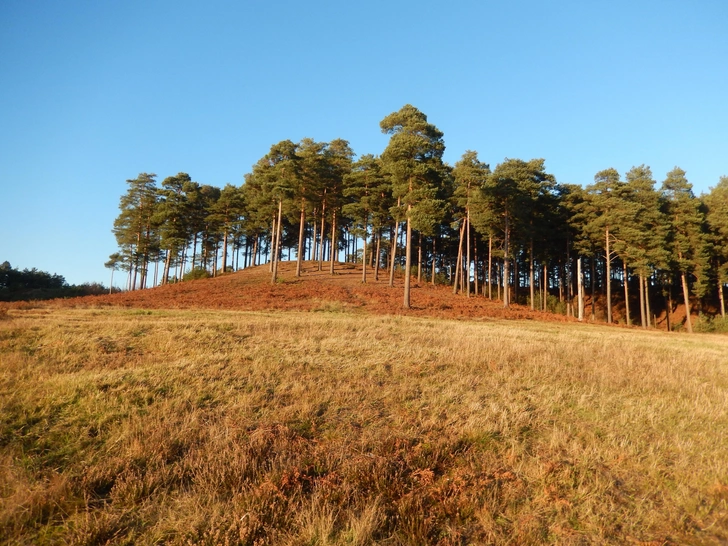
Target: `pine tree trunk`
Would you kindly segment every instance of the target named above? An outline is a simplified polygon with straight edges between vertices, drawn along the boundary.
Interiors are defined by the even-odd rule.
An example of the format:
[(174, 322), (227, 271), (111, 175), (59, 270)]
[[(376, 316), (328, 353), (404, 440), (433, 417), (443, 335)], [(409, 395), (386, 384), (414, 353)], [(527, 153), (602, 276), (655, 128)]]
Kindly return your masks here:
[(584, 318), (584, 287), (583, 282), (582, 263), (582, 259), (580, 255), (577, 260), (577, 275), (578, 309), (578, 320), (581, 322)]
[(305, 199), (302, 199), (301, 205), (300, 220), (299, 233), (297, 255), (297, 261), (295, 277), (300, 277), (301, 273), (303, 256), (305, 252), (304, 242), (305, 220)]
[(596, 320), (595, 305), (596, 285), (595, 272), (595, 260), (596, 256), (592, 256), (590, 259), (591, 269), (591, 319), (593, 323)]
[(389, 285), (391, 287), (395, 286), (394, 285), (394, 271), (396, 259), (397, 242), (399, 226), (399, 222), (395, 222), (391, 244), (390, 258)]
[(640, 291), (640, 314), (641, 324), (642, 328), (647, 328), (646, 318), (645, 303), (645, 296), (644, 292), (645, 282), (644, 275), (641, 271), (639, 275)]
[(275, 236), (275, 242), (272, 248), (272, 273), (271, 284), (276, 284), (277, 280), (278, 255), (279, 249), (279, 244), (281, 232), (282, 204), (282, 200), (279, 200), (278, 214), (276, 231)]
[(611, 289), (611, 256), (609, 234), (609, 227), (605, 231), (605, 238), (606, 242), (605, 246), (606, 250), (606, 287), (607, 309), (607, 323), (612, 324), (612, 312)]
[(493, 269), (492, 256), (492, 235), (489, 235), (488, 256), (488, 296), (489, 300), (492, 300), (492, 285), (493, 287), (492, 278)]
[(506, 211), (505, 218), (504, 247), (503, 270), (503, 304), (504, 308), (509, 308), (509, 257), (510, 221), (508, 213)]
[(256, 234), (253, 245), (252, 255), (251, 258), (252, 262), (252, 266), (255, 267), (257, 266), (259, 247), (259, 234)]
[(474, 294), (476, 297), (479, 293), (479, 272), (478, 263), (477, 246), (477, 242), (476, 237), (473, 237), (473, 261), (474, 267), (473, 265), (474, 276), (473, 274), (474, 282)]
[(381, 233), (380, 229), (376, 240), (376, 254), (374, 260), (374, 267), (375, 281), (378, 281), (379, 277), (378, 271), (379, 272), (380, 253)]
[(436, 237), (433, 237), (432, 249), (431, 270), (431, 284), (434, 286), (436, 283)]
[(418, 267), (417, 282), (421, 284), (422, 274), (422, 234), (420, 231), (419, 235), (418, 244)]
[(462, 262), (463, 240), (465, 228), (465, 220), (460, 227), (458, 251), (456, 263), (454, 280), (453, 287), (453, 294), (457, 294), (458, 290), (458, 280), (462, 273)]
[(628, 327), (631, 326), (630, 312), (629, 303), (628, 276), (628, 270), (627, 266), (626, 261), (623, 260), (623, 278), (625, 298), (625, 309), (626, 323)]
[(724, 284), (719, 280), (718, 292), (720, 304), (721, 312), (722, 319), (725, 320), (725, 307), (724, 288)]
[(222, 272), (225, 273), (227, 272), (227, 261), (228, 239), (228, 233), (226, 228), (223, 235), (223, 242), (222, 265)]
[(318, 271), (322, 271), (323, 258), (325, 237), (324, 235), (325, 231), (325, 207), (326, 203), (324, 199), (322, 205), (322, 209), (321, 226), (319, 235), (320, 241), (319, 249), (318, 266)]
[(651, 314), (650, 304), (649, 281), (649, 277), (647, 275), (644, 280), (645, 286), (645, 301), (646, 323), (648, 328), (652, 327)]
[(170, 250), (167, 250), (167, 256), (166, 254), (165, 264), (162, 277), (162, 284), (166, 284), (168, 283), (169, 275), (169, 271), (171, 263), (171, 258), (172, 254)]
[(336, 228), (336, 210), (333, 210), (332, 215), (332, 228), (330, 242), (330, 275), (334, 275), (335, 269), (335, 262), (337, 257), (338, 251), (338, 244)]
[(470, 217), (469, 206), (466, 211), (466, 242), (467, 240), (466, 249), (466, 258), (465, 275), (463, 279), (466, 283), (466, 294), (469, 299), (471, 293), (470, 284), (471, 254), (471, 240)]
[(363, 244), (362, 265), (363, 269), (362, 274), (362, 283), (366, 284), (367, 280), (367, 258), (366, 254), (367, 248), (367, 241), (366, 232), (368, 227), (365, 221), (365, 233), (363, 239)]
[(410, 218), (411, 210), (411, 205), (408, 205), (406, 236), (406, 248), (405, 271), (404, 298), (404, 303), (403, 305), (405, 309), (410, 309), (410, 292), (411, 246), (411, 222)]
[[(546, 312), (547, 308), (548, 283), (548, 277), (547, 266), (545, 262), (543, 268), (542, 289), (543, 293), (542, 304), (542, 311)], [(583, 293), (582, 296), (583, 298)]]
[(682, 284), (686, 315), (686, 323), (689, 333), (693, 333), (690, 312), (690, 308), (689, 291), (687, 283), (686, 275), (683, 271), (681, 274), (681, 280)]
[(671, 317), (672, 311), (672, 284), (670, 283), (667, 287), (667, 311), (666, 309), (667, 328), (668, 332), (672, 332), (672, 321)]
[(529, 272), (530, 306), (531, 310), (535, 310), (535, 278), (533, 256), (533, 237), (530, 238), (529, 259)]
[(269, 262), (269, 271), (273, 273), (273, 264), (274, 260), (273, 256), (274, 252), (273, 249), (277, 248), (276, 239), (276, 223), (277, 217), (274, 213), (271, 229), (270, 254), (268, 264)]

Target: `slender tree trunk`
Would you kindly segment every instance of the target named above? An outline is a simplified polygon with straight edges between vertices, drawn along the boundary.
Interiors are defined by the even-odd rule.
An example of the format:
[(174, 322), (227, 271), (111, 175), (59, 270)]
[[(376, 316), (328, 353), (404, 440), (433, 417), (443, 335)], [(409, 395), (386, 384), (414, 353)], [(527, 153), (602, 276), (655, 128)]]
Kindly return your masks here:
[(725, 305), (724, 290), (724, 286), (723, 282), (719, 280), (718, 292), (720, 304), (721, 312), (722, 319), (725, 320)]
[(436, 237), (433, 237), (432, 248), (431, 271), (431, 284), (434, 286), (436, 283)]
[(421, 283), (422, 275), (422, 234), (423, 233), (419, 232), (418, 245), (418, 269), (417, 280), (418, 284)]
[(577, 275), (578, 309), (578, 320), (581, 322), (584, 318), (584, 287), (583, 282), (582, 263), (582, 259), (580, 255), (577, 260)]
[(395, 224), (391, 244), (390, 261), (389, 282), (389, 286), (392, 287), (394, 286), (394, 271), (396, 259), (397, 242), (398, 234), (399, 222), (395, 222)]
[(626, 322), (627, 326), (631, 326), (630, 312), (629, 303), (629, 299), (628, 278), (629, 278), (627, 265), (625, 260), (623, 260), (623, 278), (625, 298), (625, 308)]
[(274, 260), (273, 255), (273, 249), (277, 248), (276, 233), (276, 227), (277, 217), (274, 213), (271, 228), (271, 234), (270, 251), (270, 255), (268, 263), (269, 263), (269, 271), (272, 272), (273, 270), (273, 264)]
[(682, 284), (686, 315), (686, 323), (689, 333), (693, 333), (690, 312), (690, 307), (689, 292), (686, 275), (683, 271), (681, 274), (681, 280)]
[(596, 256), (592, 256), (590, 259), (591, 269), (591, 319), (593, 323), (596, 319), (595, 306), (596, 284), (596, 280), (595, 269), (596, 271), (595, 262)]
[(381, 230), (379, 230), (376, 240), (376, 254), (374, 260), (374, 267), (375, 281), (378, 281), (379, 277), (380, 252), (381, 236)]
[(259, 234), (256, 234), (253, 245), (252, 255), (251, 258), (252, 262), (252, 266), (255, 267), (257, 266), (259, 247)]
[(411, 209), (411, 205), (408, 205), (407, 221), (406, 228), (406, 248), (405, 271), (404, 298), (404, 303), (403, 305), (405, 309), (410, 309), (410, 290), (411, 246), (411, 222), (410, 217)]
[(335, 262), (337, 257), (338, 251), (338, 244), (336, 228), (336, 211), (335, 208), (332, 212), (332, 228), (330, 242), (330, 275), (334, 275), (335, 269)]
[(465, 227), (465, 221), (462, 222), (459, 232), (459, 240), (458, 251), (455, 270), (453, 288), (453, 294), (457, 294), (458, 290), (458, 280), (462, 273), (462, 260), (463, 242)]
[(275, 236), (275, 242), (272, 248), (272, 273), (271, 284), (275, 284), (277, 281), (278, 253), (279, 253), (279, 244), (281, 232), (282, 204), (282, 200), (279, 200), (278, 214), (276, 231)]
[(651, 313), (650, 303), (649, 280), (649, 276), (645, 276), (644, 283), (645, 281), (645, 301), (646, 319), (646, 323), (648, 328), (652, 326)]
[(303, 256), (305, 252), (304, 242), (305, 220), (305, 199), (302, 199), (301, 203), (300, 220), (299, 233), (297, 253), (297, 258), (296, 271), (295, 276), (300, 278), (301, 274)]
[(473, 258), (474, 268), (473, 266), (474, 274), (474, 294), (476, 297), (479, 293), (479, 271), (478, 264), (477, 245), (477, 241), (475, 237), (473, 237)]
[(470, 280), (471, 258), (471, 242), (470, 217), (469, 206), (466, 211), (466, 229), (465, 227), (466, 235), (466, 260), (465, 275), (463, 279), (466, 283), (466, 295), (469, 299), (471, 292), (470, 286), (471, 284)]
[(368, 228), (367, 224), (368, 220), (365, 223), (365, 233), (363, 239), (363, 243), (362, 266), (363, 269), (362, 274), (362, 283), (366, 284), (367, 280), (367, 258), (366, 254), (367, 248), (367, 236), (366, 232)]
[(109, 294), (112, 294), (113, 290), (113, 286), (114, 268), (111, 268), (111, 277), (110, 281)]
[(326, 201), (324, 200), (322, 204), (322, 212), (320, 234), (320, 243), (318, 263), (318, 271), (322, 271), (323, 258), (325, 237), (324, 235), (325, 231), (325, 209)]
[(167, 256), (166, 254), (165, 264), (162, 277), (162, 284), (166, 284), (168, 283), (169, 275), (169, 269), (170, 269), (172, 253), (171, 250), (167, 250)]
[(605, 246), (606, 250), (606, 287), (607, 309), (607, 321), (610, 325), (612, 322), (612, 312), (611, 289), (611, 256), (609, 234), (609, 227), (605, 231), (605, 238), (606, 242)]
[[(542, 311), (546, 312), (547, 308), (548, 283), (548, 278), (547, 265), (545, 262), (543, 266), (542, 290), (543, 294), (542, 299)], [(583, 293), (582, 296), (583, 298)]]
[(497, 300), (501, 300), (501, 291), (502, 277), (502, 273), (501, 264), (497, 263), (496, 264), (496, 274), (495, 278), (496, 282), (496, 291), (497, 293), (496, 298)]
[(535, 310), (535, 275), (534, 271), (533, 248), (534, 244), (533, 241), (533, 237), (530, 238), (529, 259), (529, 272), (530, 306), (531, 310)]
[(503, 300), (504, 308), (509, 308), (509, 243), (510, 233), (509, 216), (506, 211), (505, 220), (504, 254), (503, 263)]
[(222, 272), (225, 273), (227, 272), (227, 262), (228, 240), (228, 233), (226, 228), (224, 231), (223, 238), (222, 261)]
[(640, 314), (641, 324), (642, 328), (647, 328), (646, 318), (645, 303), (645, 282), (644, 275), (641, 271), (639, 275), (640, 291)]
[(670, 282), (667, 286), (667, 309), (666, 311), (667, 327), (668, 333), (672, 331), (671, 321), (672, 322), (671, 316), (672, 312), (672, 285)]
[(492, 285), (493, 287), (492, 278), (493, 269), (492, 250), (492, 235), (489, 235), (488, 254), (488, 296), (489, 300), (492, 300)]

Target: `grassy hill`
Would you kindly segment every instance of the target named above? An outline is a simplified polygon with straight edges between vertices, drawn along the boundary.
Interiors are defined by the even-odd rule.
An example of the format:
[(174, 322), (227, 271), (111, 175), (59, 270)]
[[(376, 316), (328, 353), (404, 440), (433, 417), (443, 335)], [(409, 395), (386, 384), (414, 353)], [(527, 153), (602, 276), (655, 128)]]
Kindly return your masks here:
[(375, 284), (361, 285), (343, 271), (333, 279), (310, 272), (304, 280), (268, 285), (265, 269), (134, 293), (9, 307), (0, 324), (0, 542), (10, 544), (652, 544), (725, 544), (728, 536), (728, 337), (674, 334), (539, 319), (541, 314), (518, 308), (503, 314), (496, 303), (452, 296), (447, 290), (422, 286), (413, 293), (414, 311), (401, 314), (401, 290)]

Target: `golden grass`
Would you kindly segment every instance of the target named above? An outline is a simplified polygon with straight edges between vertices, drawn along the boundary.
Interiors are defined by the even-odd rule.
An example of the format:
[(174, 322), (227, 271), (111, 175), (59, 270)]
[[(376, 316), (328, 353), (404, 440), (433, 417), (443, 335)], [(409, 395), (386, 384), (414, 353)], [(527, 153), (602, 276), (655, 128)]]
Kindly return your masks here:
[(323, 301), (317, 313), (278, 313), (72, 309), (11, 310), (0, 324), (0, 542), (11, 544), (422, 544), (723, 544), (728, 537), (728, 337), (702, 335), (688, 336), (571, 324), (504, 321), (473, 322), (352, 315)]

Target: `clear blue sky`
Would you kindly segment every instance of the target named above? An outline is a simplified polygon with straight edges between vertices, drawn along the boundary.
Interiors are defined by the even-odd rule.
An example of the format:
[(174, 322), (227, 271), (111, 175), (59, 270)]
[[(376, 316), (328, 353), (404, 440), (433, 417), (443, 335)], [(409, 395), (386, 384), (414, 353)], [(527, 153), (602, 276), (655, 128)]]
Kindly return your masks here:
[(245, 172), (277, 142), (284, 139), (348, 140), (357, 154), (381, 154), (388, 140), (379, 130), (379, 120), (409, 102), (419, 108), (445, 135), (447, 162), (454, 163), (469, 148), (493, 167), (505, 158), (545, 158), (547, 169), (561, 182), (590, 184), (596, 171), (613, 166), (623, 174), (634, 165), (649, 164), (659, 185), (671, 168), (681, 166), (699, 195), (728, 173), (728, 3), (723, 0), (589, 1), (466, 1), (268, 2), (252, 0), (196, 2), (170, 1), (77, 2), (3, 0), (0, 4), (0, 259), (20, 269), (34, 267), (65, 276), (70, 283), (109, 282), (104, 263), (117, 246), (111, 230), (127, 180), (143, 172), (156, 172), (159, 181), (182, 170), (206, 185), (242, 184)]

